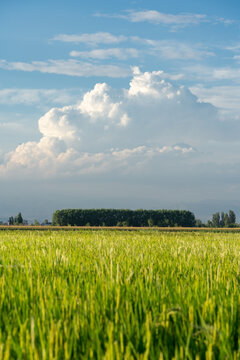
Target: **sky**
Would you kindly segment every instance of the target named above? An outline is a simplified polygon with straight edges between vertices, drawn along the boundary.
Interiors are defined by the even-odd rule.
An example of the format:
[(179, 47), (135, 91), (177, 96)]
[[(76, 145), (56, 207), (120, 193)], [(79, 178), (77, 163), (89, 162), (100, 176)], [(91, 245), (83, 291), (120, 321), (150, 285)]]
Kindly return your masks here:
[(50, 0), (0, 0), (0, 218), (5, 219), (21, 211), (24, 218), (29, 220), (51, 218), (53, 211), (64, 208), (188, 209), (194, 212), (196, 217), (205, 221), (216, 211), (234, 210), (240, 221), (240, 39), (240, 9), (237, 1), (215, 0), (190, 1), (168, 0), (104, 1)]

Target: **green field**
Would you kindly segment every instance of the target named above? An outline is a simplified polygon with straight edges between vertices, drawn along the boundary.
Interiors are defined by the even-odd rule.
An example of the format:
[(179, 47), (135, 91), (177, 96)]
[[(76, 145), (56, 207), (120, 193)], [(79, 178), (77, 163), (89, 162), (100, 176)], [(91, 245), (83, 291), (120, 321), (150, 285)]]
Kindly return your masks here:
[(139, 359), (240, 359), (240, 233), (189, 233), (179, 232), (173, 233), (146, 231), (44, 231), (14, 231), (6, 230), (0, 232), (0, 359)]

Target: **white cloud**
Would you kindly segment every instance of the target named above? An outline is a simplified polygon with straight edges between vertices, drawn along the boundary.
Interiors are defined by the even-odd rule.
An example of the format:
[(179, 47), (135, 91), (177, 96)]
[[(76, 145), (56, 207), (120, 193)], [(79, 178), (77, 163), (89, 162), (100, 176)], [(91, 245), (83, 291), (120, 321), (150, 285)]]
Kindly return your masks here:
[(75, 101), (79, 98), (79, 94), (80, 90), (72, 89), (23, 89), (19, 88), (19, 89), (14, 88), (12, 89), (8, 88), (0, 90), (0, 104), (7, 104), (11, 105), (16, 104), (22, 104), (29, 105), (34, 104), (45, 103), (66, 104), (70, 102)]
[(51, 40), (74, 43), (83, 43), (91, 46), (95, 46), (99, 44), (117, 44), (123, 42), (127, 40), (127, 37), (120, 35), (116, 36), (111, 34), (112, 33), (104, 32), (96, 32), (98, 33), (84, 34), (73, 34), (69, 35), (65, 34), (61, 34), (54, 36)]
[(235, 69), (231, 67), (224, 67), (222, 68), (217, 68), (213, 69), (213, 78), (217, 80), (234, 79), (236, 79), (236, 76), (239, 80), (240, 78), (240, 68)]
[(180, 159), (185, 159), (190, 167), (192, 157), (202, 159), (204, 152), (214, 151), (216, 145), (227, 139), (228, 135), (218, 117), (217, 111), (212, 105), (199, 102), (197, 97), (183, 86), (178, 86), (166, 80), (166, 75), (161, 71), (141, 73), (139, 69), (135, 67), (133, 78), (128, 89), (116, 90), (103, 83), (96, 84), (94, 88), (86, 93), (76, 104), (57, 108), (53, 108), (40, 118), (38, 123), (41, 136), (40, 142), (34, 141), (23, 143), (6, 155), (0, 169), (0, 173), (7, 176), (19, 174), (41, 177), (56, 176), (68, 176), (111, 172), (118, 173), (139, 171), (145, 174), (145, 167), (154, 171), (156, 166), (161, 173), (161, 166), (165, 167), (169, 159), (178, 166)]
[(45, 137), (50, 138), (56, 138), (61, 140), (64, 139), (74, 139), (77, 132), (74, 124), (69, 121), (71, 115), (74, 115), (74, 110), (72, 106), (66, 106), (62, 108), (53, 108), (46, 113), (46, 114), (39, 119), (39, 130)]
[(95, 59), (102, 60), (110, 58), (116, 58), (120, 60), (125, 60), (129, 58), (138, 58), (141, 52), (148, 55), (161, 57), (172, 60), (176, 59), (191, 60), (197, 60), (201, 59), (205, 57), (214, 56), (214, 52), (210, 51), (200, 44), (190, 44), (178, 41), (172, 40), (156, 40), (141, 38), (137, 36), (133, 36), (129, 38), (131, 41), (140, 45), (144, 45), (149, 47), (149, 51), (145, 48), (140, 50), (133, 48), (118, 48), (100, 49), (96, 49), (88, 51), (71, 51), (70, 56), (74, 57), (78, 57), (86, 59)]
[(167, 42), (160, 42), (157, 44), (155, 44), (155, 48), (156, 52), (158, 50), (161, 56), (167, 59), (174, 59), (193, 60), (198, 60), (204, 58), (202, 57), (214, 56), (213, 52), (197, 48), (188, 44), (181, 43), (177, 42), (170, 42), (170, 43), (166, 41)]
[(138, 11), (134, 10), (128, 10), (123, 13), (119, 14), (108, 14), (96, 13), (95, 16), (124, 19), (134, 23), (141, 22), (148, 22), (157, 25), (162, 25), (170, 27), (171, 31), (175, 31), (181, 28), (193, 25), (198, 25), (202, 23), (209, 23), (213, 25), (220, 24), (218, 23), (228, 26), (236, 22), (230, 19), (221, 18), (212, 16), (208, 16), (205, 14), (195, 14), (189, 13), (171, 14), (165, 13), (155, 10), (142, 10)]
[(240, 50), (240, 44), (239, 43), (231, 46), (227, 46), (226, 49), (227, 50), (229, 50), (235, 52), (239, 52)]
[(236, 55), (232, 58), (235, 60), (237, 60), (237, 62), (240, 62), (240, 55)]
[[(125, 127), (130, 121), (129, 117), (122, 107), (122, 102), (111, 99), (111, 89), (104, 83), (102, 84), (96, 84), (93, 90), (86, 93), (77, 105), (70, 106), (66, 106), (62, 108), (53, 108), (39, 119), (39, 131), (46, 137), (54, 137), (65, 141), (67, 144), (76, 146), (78, 148), (84, 149), (85, 147), (89, 148), (99, 146), (103, 141), (107, 129), (112, 128)], [(95, 131), (97, 133), (91, 133)], [(91, 145), (92, 140), (93, 144)]]
[(102, 119), (115, 119), (119, 117), (119, 108), (121, 104), (120, 102), (112, 102), (109, 93), (110, 89), (106, 83), (96, 84), (93, 90), (89, 91), (84, 95), (83, 99), (78, 108), (83, 114), (87, 114), (91, 118), (92, 122), (99, 118)]
[(209, 17), (205, 14), (182, 13), (178, 14), (173, 14), (165, 13), (154, 10), (144, 10), (138, 11), (132, 10), (128, 10), (121, 14), (106, 14), (96, 13), (95, 16), (102, 17), (118, 18), (127, 20), (134, 23), (137, 22), (146, 22), (168, 26), (173, 30), (175, 30), (191, 25), (197, 25), (205, 22), (215, 24), (221, 23), (225, 25), (229, 25), (234, 23), (234, 21), (229, 19), (214, 17)]
[(211, 51), (210, 51), (200, 44), (190, 44), (178, 41), (172, 40), (160, 40), (144, 39), (136, 36), (132, 36), (131, 40), (140, 44), (149, 46), (152, 49), (151, 54), (168, 59), (175, 60), (173, 59), (194, 60), (198, 60), (204, 57), (214, 56), (215, 54)]
[(58, 60), (38, 61), (34, 61), (30, 63), (22, 62), (9, 62), (5, 60), (0, 60), (0, 68), (7, 70), (17, 70), (29, 72), (38, 71), (42, 73), (50, 73), (81, 77), (98, 76), (103, 76), (117, 78), (128, 77), (130, 74), (130, 70), (126, 67), (121, 67), (114, 65), (98, 65), (86, 62), (82, 62), (74, 59), (68, 60)]
[(141, 22), (145, 21), (157, 24), (172, 25), (178, 25), (185, 26), (187, 25), (198, 24), (206, 21), (206, 15), (202, 14), (177, 14), (179, 15), (169, 14), (164, 13), (154, 10), (146, 10), (144, 11), (131, 11), (124, 17), (127, 19), (132, 22)]
[(231, 19), (219, 18), (218, 16), (215, 20), (215, 23), (223, 23), (225, 25), (230, 25), (235, 23), (235, 21)]
[(113, 15), (97, 13), (96, 12), (95, 16), (102, 17), (108, 17), (125, 19), (131, 22), (149, 22), (155, 24), (159, 24), (177, 27), (184, 27), (190, 25), (194, 25), (199, 24), (203, 22), (207, 22), (208, 20), (206, 14), (193, 14), (189, 13), (183, 14), (170, 14), (164, 13), (154, 10), (147, 10), (139, 11), (129, 10), (122, 14), (117, 14)]
[(240, 80), (240, 68), (238, 67), (232, 67), (228, 66), (222, 67), (215, 67), (200, 65), (191, 65), (193, 66), (188, 66), (183, 68), (185, 75), (188, 79), (191, 79), (210, 82), (214, 81), (214, 82), (218, 81), (218, 82), (227, 80), (231, 80), (235, 82), (239, 82)]
[(131, 48), (111, 48), (107, 49), (97, 49), (89, 51), (72, 51), (70, 52), (70, 56), (75, 57), (79, 57), (87, 59), (91, 58), (92, 59), (98, 59), (102, 60), (110, 58), (116, 58), (121, 60), (125, 60), (131, 57), (131, 58), (135, 58), (139, 56), (139, 52), (137, 49)]
[(138, 169), (144, 170), (144, 166), (152, 160), (152, 159), (167, 155), (180, 156), (184, 156), (195, 151), (191, 146), (165, 146), (161, 148), (157, 147), (153, 147), (141, 146), (133, 148), (127, 148), (122, 150), (116, 149), (110, 149), (109, 151), (93, 153), (80, 153), (72, 148), (66, 148), (65, 143), (58, 139), (48, 137), (44, 137), (38, 142), (28, 142), (20, 145), (13, 151), (7, 154), (5, 165), (0, 165), (0, 171), (2, 176), (16, 173), (17, 170), (19, 176), (25, 176), (30, 175), (44, 178), (55, 177), (58, 173), (62, 176), (87, 175), (103, 173), (115, 171), (128, 172), (132, 172)]
[(163, 71), (146, 72), (142, 74), (137, 66), (133, 70), (135, 75), (130, 82), (130, 86), (129, 93), (130, 96), (144, 94), (156, 98), (160, 99), (164, 98), (170, 99), (176, 96), (181, 96), (181, 89), (176, 90), (171, 83), (165, 81), (165, 75)]
[(184, 144), (184, 145), (164, 146), (162, 148), (158, 148), (157, 151), (160, 153), (166, 153), (175, 152), (184, 153), (182, 154), (189, 153), (197, 151), (192, 147), (188, 145)]
[(221, 115), (223, 119), (240, 119), (240, 86), (235, 85), (221, 86), (204, 87), (203, 85), (191, 86), (191, 90), (198, 98), (201, 101), (207, 102), (212, 104), (220, 110)]

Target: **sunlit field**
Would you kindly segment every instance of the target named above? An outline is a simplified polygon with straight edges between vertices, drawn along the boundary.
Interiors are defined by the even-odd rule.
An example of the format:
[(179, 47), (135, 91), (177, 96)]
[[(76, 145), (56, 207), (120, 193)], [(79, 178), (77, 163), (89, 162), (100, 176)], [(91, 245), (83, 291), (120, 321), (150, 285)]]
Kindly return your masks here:
[(0, 359), (173, 359), (240, 359), (240, 233), (190, 233), (178, 232), (174, 233), (145, 231), (41, 231), (12, 231), (6, 230), (0, 232)]

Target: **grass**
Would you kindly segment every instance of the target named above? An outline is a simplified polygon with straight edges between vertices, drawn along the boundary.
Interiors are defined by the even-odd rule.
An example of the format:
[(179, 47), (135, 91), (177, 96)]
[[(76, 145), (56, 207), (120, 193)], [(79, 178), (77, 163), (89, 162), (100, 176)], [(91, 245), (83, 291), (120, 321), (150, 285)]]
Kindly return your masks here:
[(136, 231), (129, 232), (105, 231), (13, 231), (6, 230), (0, 233), (0, 360), (15, 359), (159, 359), (240, 359), (240, 233), (203, 233)]

